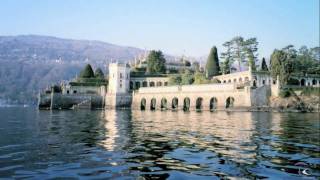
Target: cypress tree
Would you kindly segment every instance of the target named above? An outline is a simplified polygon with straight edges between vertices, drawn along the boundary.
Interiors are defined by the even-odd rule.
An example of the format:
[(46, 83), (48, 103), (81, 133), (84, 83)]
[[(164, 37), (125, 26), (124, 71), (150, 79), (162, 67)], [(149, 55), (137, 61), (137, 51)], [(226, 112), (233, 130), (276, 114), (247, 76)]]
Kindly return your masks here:
[(212, 49), (211, 47), (210, 53), (207, 60), (206, 67), (206, 75), (207, 77), (211, 77), (214, 76), (219, 75), (220, 69), (218, 55), (216, 46), (215, 45)]
[(102, 78), (104, 78), (104, 74), (102, 70), (99, 68), (96, 69), (94, 74), (96, 78), (104, 79)]
[(268, 71), (268, 67), (266, 63), (265, 58), (262, 58), (261, 70), (264, 71)]
[(80, 72), (80, 78), (90, 78), (94, 77), (94, 73), (92, 68), (90, 64), (87, 64), (84, 69)]

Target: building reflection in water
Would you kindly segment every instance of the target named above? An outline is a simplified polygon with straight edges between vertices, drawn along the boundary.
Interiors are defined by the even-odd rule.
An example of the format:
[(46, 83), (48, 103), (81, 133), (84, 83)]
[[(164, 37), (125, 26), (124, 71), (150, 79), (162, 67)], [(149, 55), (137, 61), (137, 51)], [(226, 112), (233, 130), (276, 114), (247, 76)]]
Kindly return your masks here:
[(132, 111), (132, 119), (134, 126), (133, 132), (137, 132), (137, 139), (143, 139), (151, 141), (156, 141), (177, 142), (185, 147), (195, 147), (198, 149), (203, 149), (208, 150), (229, 158), (236, 162), (243, 163), (253, 163), (255, 152), (256, 145), (251, 142), (253, 133), (255, 129), (255, 126), (252, 120), (252, 117), (250, 113), (235, 113), (219, 112), (215, 113), (207, 112), (203, 112), (199, 113), (195, 112), (190, 112), (186, 113), (181, 111), (177, 112), (145, 111)]
[(106, 131), (105, 134), (105, 139), (100, 142), (100, 143), (103, 147), (109, 151), (113, 151), (116, 145), (116, 138), (120, 136), (119, 135), (118, 128), (116, 123), (117, 117), (116, 119), (117, 113), (116, 111), (105, 111), (102, 114), (104, 121), (104, 126)]
[(105, 135), (104, 133), (105, 138), (99, 142), (99, 144), (109, 151), (114, 151), (119, 150), (126, 147), (128, 143), (130, 140), (130, 135), (131, 129), (130, 131), (131, 116), (131, 112), (126, 110), (122, 110), (118, 111), (114, 110), (106, 110), (101, 113), (101, 114), (104, 125), (103, 125), (105, 129)]

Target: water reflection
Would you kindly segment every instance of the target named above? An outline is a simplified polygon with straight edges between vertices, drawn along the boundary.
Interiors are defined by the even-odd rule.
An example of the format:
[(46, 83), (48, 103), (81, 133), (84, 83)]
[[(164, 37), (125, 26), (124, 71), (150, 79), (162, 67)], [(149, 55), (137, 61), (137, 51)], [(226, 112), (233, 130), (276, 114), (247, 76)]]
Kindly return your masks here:
[[(220, 112), (207, 112), (135, 111), (122, 110), (118, 111), (88, 111), (84, 110), (74, 111), (36, 111), (32, 109), (0, 109), (1, 118), (0, 125), (0, 177), (27, 178), (41, 179), (54, 178), (133, 178), (141, 177), (148, 178), (190, 179), (199, 178), (229, 178), (236, 177), (259, 178), (285, 178), (320, 177), (319, 138), (320, 130), (319, 114), (278, 113)], [(310, 175), (303, 174), (302, 169), (309, 169)]]

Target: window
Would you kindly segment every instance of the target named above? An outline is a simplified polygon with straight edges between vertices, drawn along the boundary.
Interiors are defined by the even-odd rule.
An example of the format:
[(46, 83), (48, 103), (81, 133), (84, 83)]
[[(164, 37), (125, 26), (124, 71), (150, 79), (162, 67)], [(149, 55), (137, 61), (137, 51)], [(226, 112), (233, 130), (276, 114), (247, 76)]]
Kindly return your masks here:
[(128, 79), (128, 72), (126, 75), (126, 79)]
[(120, 83), (120, 88), (122, 88), (122, 83)]
[(113, 79), (114, 77), (114, 72), (113, 74)]
[(67, 90), (67, 94), (69, 94), (69, 90)]
[(123, 77), (121, 72), (120, 75), (120, 79), (124, 78)]
[(78, 91), (74, 90), (73, 93), (76, 94), (77, 92)]
[(265, 80), (264, 81), (263, 79), (262, 84), (265, 85)]

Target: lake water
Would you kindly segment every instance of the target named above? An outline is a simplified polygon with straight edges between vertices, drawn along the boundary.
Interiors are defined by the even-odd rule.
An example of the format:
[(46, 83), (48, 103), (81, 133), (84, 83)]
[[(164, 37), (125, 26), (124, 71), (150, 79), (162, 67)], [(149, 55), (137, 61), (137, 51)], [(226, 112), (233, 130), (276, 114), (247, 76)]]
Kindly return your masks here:
[(25, 178), (36, 179), (59, 178), (91, 179), (103, 178), (134, 179), (138, 178), (171, 179), (213, 179), (239, 177), (250, 178), (295, 179), (306, 178), (315, 179), (320, 178), (320, 122), (318, 113), (305, 113), (231, 112), (177, 112), (113, 110), (101, 111), (80, 110), (74, 111), (41, 111), (31, 108), (0, 108), (0, 178)]

